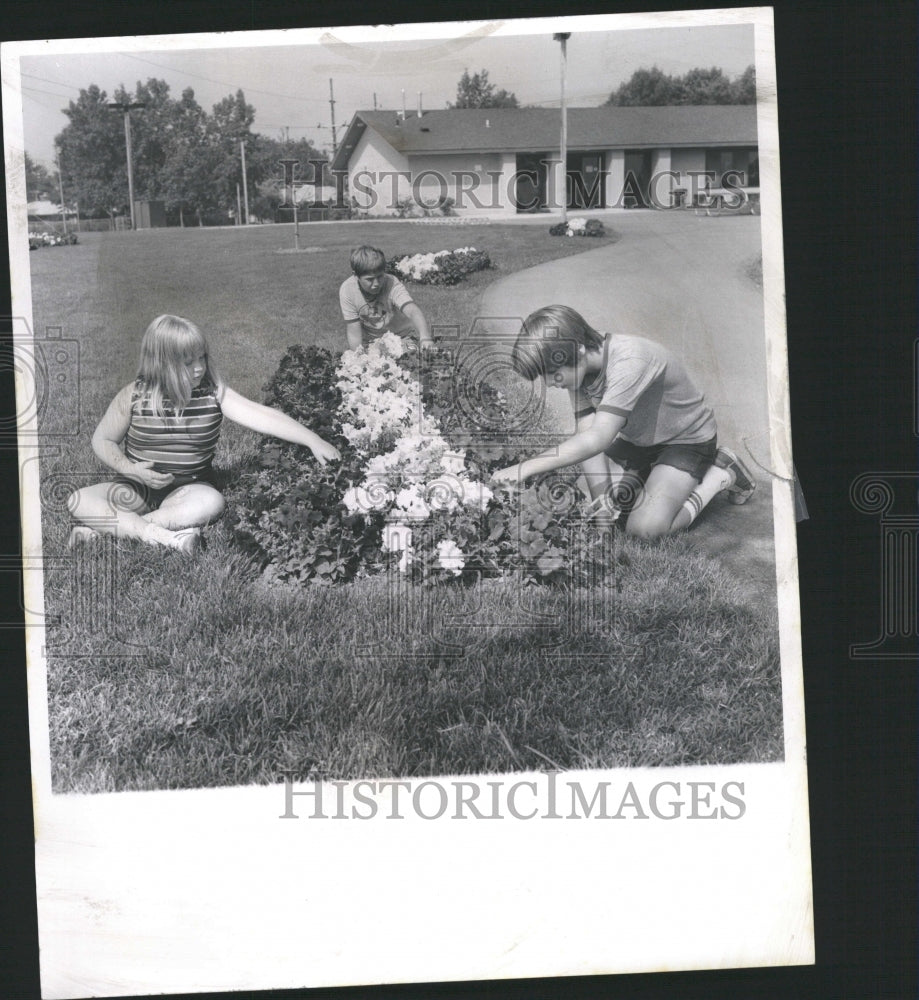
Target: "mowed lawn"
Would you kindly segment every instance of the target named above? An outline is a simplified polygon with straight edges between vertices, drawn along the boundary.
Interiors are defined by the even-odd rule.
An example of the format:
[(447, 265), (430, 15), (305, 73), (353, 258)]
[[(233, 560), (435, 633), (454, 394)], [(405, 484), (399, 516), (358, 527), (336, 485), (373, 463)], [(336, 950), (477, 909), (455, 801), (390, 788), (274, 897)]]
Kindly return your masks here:
[[(56, 562), (46, 577), (46, 614), (61, 621), (49, 629), (48, 675), (54, 788), (60, 792), (193, 787), (277, 781), (284, 769), (337, 778), (448, 774), (539, 769), (777, 760), (782, 758), (781, 691), (775, 609), (749, 600), (726, 572), (682, 537), (654, 546), (617, 536), (616, 590), (604, 596), (514, 586), (514, 581), (484, 581), (469, 589), (446, 586), (389, 600), (387, 579), (365, 579), (340, 588), (269, 588), (221, 523), (208, 530), (208, 549), (195, 560), (125, 542)], [(42, 460), (44, 546), (48, 564), (65, 555), (69, 521), (62, 499), (70, 487), (106, 477), (89, 449), (92, 430), (114, 393), (134, 376), (140, 337), (150, 320), (164, 311), (186, 316), (203, 327), (226, 381), (255, 399), (289, 345), (308, 342), (339, 350), (345, 343), (336, 295), (353, 246), (367, 242), (393, 254), (472, 246), (488, 251), (497, 267), (453, 288), (412, 288), (432, 326), (463, 335), (474, 322), (481, 292), (494, 279), (542, 261), (591, 249), (592, 241), (547, 237), (547, 226), (346, 223), (300, 227), (301, 253), (276, 253), (294, 247), (292, 226), (86, 234), (77, 247), (49, 248), (30, 253), (35, 329), (56, 328), (79, 343), (79, 379), (66, 382), (44, 426), (53, 436)], [(227, 422), (216, 461), (231, 478), (256, 452), (258, 437)], [(389, 621), (385, 609), (402, 602), (398, 621)]]

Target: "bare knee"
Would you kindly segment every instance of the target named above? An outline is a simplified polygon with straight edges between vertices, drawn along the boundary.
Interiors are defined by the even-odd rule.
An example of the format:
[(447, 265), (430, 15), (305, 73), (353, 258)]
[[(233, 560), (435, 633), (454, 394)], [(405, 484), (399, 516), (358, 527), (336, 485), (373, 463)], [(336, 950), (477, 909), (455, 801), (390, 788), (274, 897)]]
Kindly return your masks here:
[(226, 505), (223, 495), (215, 490), (213, 494), (203, 506), (207, 514), (207, 519), (208, 523), (218, 520), (224, 513)]
[(85, 518), (97, 518), (101, 516), (110, 516), (116, 513), (110, 499), (108, 491), (108, 484), (97, 484), (97, 485), (80, 488), (71, 492), (67, 499), (67, 508), (72, 517), (78, 520)]
[(78, 518), (83, 499), (83, 489), (78, 489), (71, 492), (68, 496), (66, 503), (68, 512), (74, 517)]
[(190, 484), (179, 488), (167, 497), (158, 510), (148, 515), (147, 519), (170, 529), (203, 526), (219, 519), (224, 512), (225, 502), (221, 493), (212, 487), (194, 484)]
[(646, 510), (640, 506), (631, 512), (626, 523), (626, 534), (649, 541), (658, 539), (672, 533), (671, 521), (657, 512)]

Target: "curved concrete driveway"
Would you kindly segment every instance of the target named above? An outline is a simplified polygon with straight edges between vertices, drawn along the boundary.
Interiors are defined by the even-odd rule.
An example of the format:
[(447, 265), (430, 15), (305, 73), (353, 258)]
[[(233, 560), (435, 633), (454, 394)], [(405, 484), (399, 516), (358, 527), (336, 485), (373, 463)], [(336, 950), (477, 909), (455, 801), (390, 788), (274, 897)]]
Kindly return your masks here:
[[(621, 237), (585, 253), (542, 264), (500, 280), (486, 290), (479, 313), (488, 328), (490, 318), (505, 318), (497, 327), (508, 330), (508, 317), (522, 318), (534, 309), (556, 302), (572, 306), (600, 331), (640, 334), (665, 345), (682, 359), (714, 408), (721, 442), (748, 459), (747, 447), (768, 468), (768, 413), (766, 387), (766, 354), (762, 293), (746, 271), (761, 253), (759, 216), (700, 216), (687, 212), (624, 211), (604, 217), (605, 224)], [(707, 551), (718, 554), (734, 571), (748, 592), (775, 595), (772, 501), (769, 477), (753, 466), (759, 489), (747, 505), (736, 508), (717, 497), (693, 528), (693, 535)], [(561, 429), (571, 430), (571, 413), (565, 393), (550, 390), (551, 406)]]

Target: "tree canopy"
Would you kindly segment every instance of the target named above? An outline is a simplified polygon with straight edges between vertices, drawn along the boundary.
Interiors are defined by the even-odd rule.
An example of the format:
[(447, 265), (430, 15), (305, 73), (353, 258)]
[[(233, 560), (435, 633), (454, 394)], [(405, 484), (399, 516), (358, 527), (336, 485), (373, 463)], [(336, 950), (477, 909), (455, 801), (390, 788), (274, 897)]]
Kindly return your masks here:
[(453, 109), (478, 108), (516, 108), (520, 106), (515, 95), (504, 89), (496, 90), (496, 85), (489, 82), (489, 76), (488, 71), (484, 69), (470, 76), (468, 69), (465, 69), (457, 87), (456, 102), (448, 102), (447, 107)]
[(755, 68), (751, 65), (739, 76), (731, 81), (719, 67), (692, 69), (682, 76), (665, 75), (657, 66), (636, 70), (630, 79), (610, 94), (604, 106), (718, 105), (756, 103)]
[(25, 176), (27, 201), (47, 200), (57, 202), (59, 198), (58, 186), (56, 172), (52, 174), (42, 163), (34, 160), (26, 153), (25, 158)]
[[(241, 142), (246, 150), (246, 176), (251, 201), (261, 182), (280, 176), (281, 144), (252, 132), (256, 109), (246, 102), (242, 89), (220, 100), (209, 113), (199, 105), (191, 88), (185, 89), (179, 99), (172, 98), (167, 82), (150, 78), (130, 92), (120, 86), (110, 101), (121, 103), (142, 103), (145, 107), (131, 111), (132, 161), (135, 200), (162, 200), (168, 212), (221, 213), (236, 212), (237, 183), (242, 186)], [(93, 84), (64, 110), (70, 122), (56, 138), (61, 154), (65, 197), (78, 201), (83, 212), (114, 214), (129, 211), (124, 113), (110, 107), (106, 93)], [(294, 156), (306, 151), (306, 159), (326, 159), (305, 140)]]

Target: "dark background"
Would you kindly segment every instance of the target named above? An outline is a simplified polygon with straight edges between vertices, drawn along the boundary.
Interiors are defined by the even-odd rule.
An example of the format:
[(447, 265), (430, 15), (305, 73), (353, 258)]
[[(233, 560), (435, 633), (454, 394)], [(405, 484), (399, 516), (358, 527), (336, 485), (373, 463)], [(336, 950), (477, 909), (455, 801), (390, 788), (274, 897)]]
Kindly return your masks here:
[[(916, 471), (916, 163), (916, 4), (888, 2), (776, 3), (775, 14), (792, 419), (795, 463), (811, 517), (798, 526), (817, 958), (816, 967), (313, 991), (315, 997), (486, 998), (614, 997), (639, 998), (904, 998), (916, 996), (916, 939), (916, 660), (849, 660), (849, 644), (874, 640), (880, 633), (880, 519), (858, 512), (849, 501), (849, 487), (861, 472)], [(712, 6), (716, 4), (567, 4), (475, 0), (461, 8), (411, 3), (408, 7), (371, 0), (339, 7), (238, 0), (130, 3), (53, 2), (4, 8), (3, 40), (467, 19), (487, 19)], [(39, 997), (23, 631), (0, 628), (0, 774), (3, 829), (0, 946), (0, 995), (11, 999)], [(0, 448), (1, 554), (19, 552), (16, 452)], [(17, 616), (19, 580), (0, 572), (0, 599), (4, 620)], [(0, 382), (4, 419), (13, 412), (8, 354), (4, 354)], [(9, 288), (3, 285), (0, 313), (10, 315)], [(915, 514), (915, 479), (905, 508)], [(302, 990), (271, 997), (304, 996)]]

